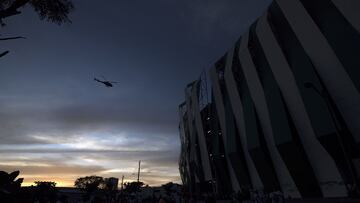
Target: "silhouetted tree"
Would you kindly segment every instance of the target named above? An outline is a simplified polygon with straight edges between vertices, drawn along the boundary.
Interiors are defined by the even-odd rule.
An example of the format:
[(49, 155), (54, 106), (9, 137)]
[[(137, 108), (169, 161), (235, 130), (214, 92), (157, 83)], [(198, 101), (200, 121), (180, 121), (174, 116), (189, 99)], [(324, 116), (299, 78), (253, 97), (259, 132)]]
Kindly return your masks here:
[(74, 186), (78, 188), (82, 189), (86, 191), (84, 198), (85, 201), (89, 200), (91, 196), (96, 190), (100, 188), (100, 186), (103, 182), (103, 177), (95, 176), (87, 176), (85, 177), (81, 177), (76, 180)]
[(7, 172), (1, 171), (0, 172), (0, 202), (13, 202), (16, 196), (19, 192), (20, 191), (21, 183), (23, 182), (23, 178), (18, 178), (20, 179), (15, 180), (20, 173), (19, 171), (15, 171), (9, 174)]
[(103, 182), (103, 177), (97, 176), (87, 176), (85, 177), (81, 177), (76, 180), (74, 186), (78, 188), (89, 190), (95, 190), (99, 188), (100, 184), (104, 183)]
[(128, 193), (129, 194), (134, 193), (139, 191), (140, 189), (144, 184), (143, 182), (125, 182), (124, 185), (124, 192)]
[(34, 10), (39, 16), (41, 20), (46, 20), (58, 24), (66, 23), (67, 22), (71, 22), (68, 16), (74, 8), (74, 6), (71, 0), (0, 0), (0, 22), (4, 25), (3, 19), (16, 15), (21, 14), (20, 9), (27, 5), (31, 6)]
[[(41, 20), (46, 20), (58, 24), (67, 23), (71, 22), (68, 16), (69, 16), (70, 12), (75, 8), (71, 0), (0, 0), (0, 25), (5, 27), (4, 19), (12, 16), (21, 14), (21, 9), (27, 5), (31, 6), (34, 10), (39, 16)], [(18, 35), (18, 37), (14, 37), (0, 38), (0, 41), (18, 39), (25, 38)], [(8, 50), (0, 53), (0, 58), (8, 54), (9, 52)]]
[(39, 203), (48, 203), (46, 202), (55, 203), (57, 200), (57, 193), (56, 184), (55, 182), (47, 181), (37, 181), (35, 182), (34, 182), (36, 186), (36, 190), (35, 199), (39, 201)]
[(102, 184), (101, 182), (100, 188), (106, 190), (116, 190), (118, 186), (114, 181), (113, 183), (113, 179), (116, 179), (114, 178), (104, 178)]
[(111, 202), (115, 200), (116, 198), (117, 189), (118, 187), (117, 182), (112, 181), (116, 178), (104, 178), (102, 184), (101, 182), (100, 188), (103, 189), (104, 192), (106, 197), (107, 202)]

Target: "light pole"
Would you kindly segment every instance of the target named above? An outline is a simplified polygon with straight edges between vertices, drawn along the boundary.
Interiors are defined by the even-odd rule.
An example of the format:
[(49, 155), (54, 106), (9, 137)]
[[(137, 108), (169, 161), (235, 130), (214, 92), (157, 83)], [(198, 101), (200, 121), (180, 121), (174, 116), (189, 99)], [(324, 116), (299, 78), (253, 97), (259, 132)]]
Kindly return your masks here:
[[(304, 85), (305, 88), (312, 89), (323, 99), (326, 104), (329, 113), (333, 124), (335, 128), (337, 138), (347, 165), (347, 167), (350, 172), (351, 178), (353, 179), (353, 183), (355, 186), (356, 191), (356, 195), (360, 195), (358, 186), (355, 172), (354, 172), (352, 164), (347, 152), (345, 148), (343, 140), (341, 136), (341, 132), (340, 128), (336, 119), (336, 115), (333, 111), (332, 105), (330, 101), (330, 97), (327, 92), (323, 90), (319, 90), (313, 83), (309, 82), (305, 82)], [(347, 185), (348, 184), (345, 184), (348, 191), (350, 192), (350, 190)]]

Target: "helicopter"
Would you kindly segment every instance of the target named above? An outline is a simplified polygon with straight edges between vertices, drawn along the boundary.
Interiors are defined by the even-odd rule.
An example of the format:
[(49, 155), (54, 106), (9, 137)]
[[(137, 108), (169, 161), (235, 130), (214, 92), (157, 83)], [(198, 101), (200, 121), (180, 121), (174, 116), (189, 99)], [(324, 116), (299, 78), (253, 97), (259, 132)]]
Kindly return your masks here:
[(114, 84), (119, 82), (109, 81), (107, 81), (103, 76), (101, 77), (105, 80), (100, 80), (94, 77), (94, 80), (97, 82), (102, 83), (107, 87), (113, 87), (113, 83)]

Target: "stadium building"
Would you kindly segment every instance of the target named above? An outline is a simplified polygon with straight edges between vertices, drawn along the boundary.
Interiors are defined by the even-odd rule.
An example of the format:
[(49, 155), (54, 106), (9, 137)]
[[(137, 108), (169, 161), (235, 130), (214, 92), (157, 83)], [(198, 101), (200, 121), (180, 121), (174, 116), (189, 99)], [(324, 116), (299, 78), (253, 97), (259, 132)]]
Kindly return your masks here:
[(190, 195), (214, 194), (225, 195), (240, 191), (262, 191), (266, 193), (281, 191), (285, 197), (300, 198), (318, 198), (347, 197), (360, 192), (360, 59), (360, 0), (275, 0), (261, 17), (257, 19), (228, 52), (222, 57), (199, 79), (189, 84), (185, 90), (185, 102), (179, 106), (181, 149), (179, 167), (185, 190)]

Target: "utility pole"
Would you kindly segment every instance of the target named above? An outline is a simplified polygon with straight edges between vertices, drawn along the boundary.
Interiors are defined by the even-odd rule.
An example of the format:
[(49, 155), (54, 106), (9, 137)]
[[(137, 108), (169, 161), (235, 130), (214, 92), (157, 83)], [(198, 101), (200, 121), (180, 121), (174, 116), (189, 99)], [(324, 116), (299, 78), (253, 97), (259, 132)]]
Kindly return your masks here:
[(121, 192), (123, 189), (123, 187), (124, 175), (122, 175), (121, 186)]
[(141, 160), (139, 160), (138, 171), (137, 182), (141, 182), (139, 181), (140, 175), (140, 170)]

